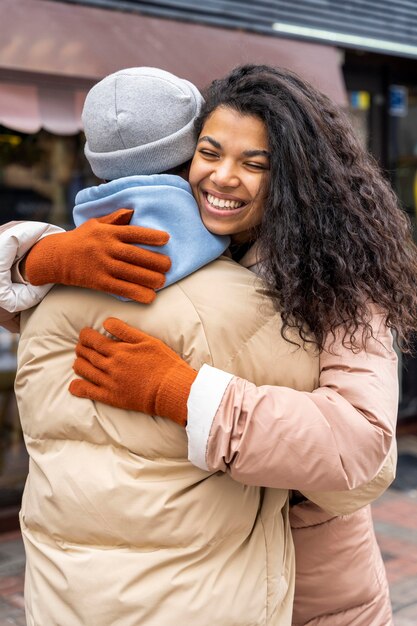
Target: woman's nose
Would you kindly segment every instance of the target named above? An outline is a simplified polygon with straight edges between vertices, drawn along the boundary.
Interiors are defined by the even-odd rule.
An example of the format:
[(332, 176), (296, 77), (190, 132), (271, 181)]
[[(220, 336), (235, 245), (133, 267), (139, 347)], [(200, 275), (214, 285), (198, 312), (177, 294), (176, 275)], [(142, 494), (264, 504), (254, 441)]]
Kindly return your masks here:
[(240, 183), (238, 176), (233, 165), (224, 162), (222, 163), (218, 163), (213, 170), (210, 177), (211, 181), (219, 187), (231, 187), (236, 188)]

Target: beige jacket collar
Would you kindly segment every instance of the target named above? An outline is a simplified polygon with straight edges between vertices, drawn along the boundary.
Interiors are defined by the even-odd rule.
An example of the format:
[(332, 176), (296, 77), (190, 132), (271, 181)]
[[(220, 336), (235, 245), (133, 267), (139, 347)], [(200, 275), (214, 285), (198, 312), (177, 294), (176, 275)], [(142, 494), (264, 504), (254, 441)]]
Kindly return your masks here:
[[(253, 268), (253, 271), (256, 271), (255, 266), (261, 263), (260, 247), (258, 242), (255, 242), (240, 260), (239, 264), (246, 268), (250, 269)], [(232, 255), (228, 249), (224, 254), (232, 259)]]
[(255, 242), (251, 247), (245, 254), (240, 261), (240, 263), (243, 267), (250, 268), (255, 265), (256, 265), (262, 262), (260, 251), (260, 247), (258, 242)]

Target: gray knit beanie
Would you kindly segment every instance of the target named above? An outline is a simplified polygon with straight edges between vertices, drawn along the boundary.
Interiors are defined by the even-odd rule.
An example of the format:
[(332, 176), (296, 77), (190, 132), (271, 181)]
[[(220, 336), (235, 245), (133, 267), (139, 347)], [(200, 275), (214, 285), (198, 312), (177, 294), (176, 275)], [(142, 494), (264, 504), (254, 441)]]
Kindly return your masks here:
[(127, 176), (156, 174), (169, 170), (187, 161), (193, 156), (196, 139), (193, 121), (200, 112), (204, 101), (199, 91), (193, 84), (170, 73), (156, 68), (142, 67), (121, 70), (106, 77), (98, 83), (89, 91), (84, 106), (82, 117), (86, 137), (85, 154), (95, 175), (100, 178), (110, 180)]

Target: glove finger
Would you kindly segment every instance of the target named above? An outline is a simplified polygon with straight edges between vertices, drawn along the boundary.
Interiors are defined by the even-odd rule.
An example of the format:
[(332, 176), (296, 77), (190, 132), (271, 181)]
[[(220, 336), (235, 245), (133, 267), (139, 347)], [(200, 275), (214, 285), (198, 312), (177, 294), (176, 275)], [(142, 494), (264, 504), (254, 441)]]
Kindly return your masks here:
[(102, 402), (108, 404), (108, 392), (104, 389), (87, 381), (79, 379), (76, 379), (71, 382), (69, 386), (69, 390), (71, 394), (80, 398), (85, 398), (96, 401)]
[(165, 273), (169, 271), (172, 264), (169, 256), (151, 250), (147, 250), (131, 244), (126, 244), (120, 243), (119, 245), (113, 246), (108, 251), (113, 258), (136, 266), (141, 267), (158, 272)]
[(103, 323), (104, 329), (115, 337), (115, 338), (130, 344), (138, 344), (138, 349), (147, 347), (148, 354), (153, 353), (156, 358), (166, 358), (167, 356), (176, 363), (183, 362), (183, 360), (180, 356), (161, 340), (138, 329), (117, 318), (109, 317)]
[(153, 302), (156, 296), (155, 292), (153, 289), (115, 278), (107, 277), (101, 282), (100, 290), (104, 291), (113, 295), (120, 296), (130, 299), (143, 304), (149, 304)]
[[(117, 260), (113, 260), (109, 272), (116, 280), (120, 280), (132, 283), (139, 286), (154, 289), (160, 289), (165, 284), (166, 280), (165, 274), (121, 261)], [(103, 278), (108, 281), (108, 276), (104, 275)]]
[(130, 221), (134, 212), (135, 211), (131, 209), (121, 208), (111, 213), (96, 219), (98, 222), (107, 224), (120, 225), (127, 225)]
[(79, 342), (76, 347), (75, 352), (77, 357), (80, 357), (89, 362), (96, 368), (104, 372), (109, 372), (109, 360), (95, 350), (88, 347)]
[(118, 318), (110, 317), (103, 322), (103, 326), (107, 332), (111, 333), (115, 337), (120, 340), (129, 343), (140, 343), (149, 338), (149, 335), (131, 326)]
[(112, 354), (113, 343), (114, 344), (113, 340), (103, 335), (97, 331), (91, 328), (87, 327), (80, 331), (79, 340), (77, 345), (81, 344), (85, 346), (94, 350), (106, 358)]
[(166, 244), (170, 237), (168, 233), (164, 231), (131, 225), (117, 231), (118, 239), (126, 243), (135, 243), (139, 244), (161, 246)]
[(74, 361), (73, 368), (76, 374), (93, 383), (96, 385), (105, 386), (107, 381), (107, 375), (103, 372), (95, 367), (88, 361), (78, 356)]

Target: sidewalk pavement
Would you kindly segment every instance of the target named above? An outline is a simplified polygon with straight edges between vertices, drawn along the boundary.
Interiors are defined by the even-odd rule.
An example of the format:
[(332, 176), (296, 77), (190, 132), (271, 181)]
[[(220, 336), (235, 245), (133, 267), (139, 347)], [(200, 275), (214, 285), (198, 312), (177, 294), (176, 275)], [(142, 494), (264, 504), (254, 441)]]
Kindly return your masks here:
[(399, 453), (397, 471), (397, 477), (392, 486), (379, 500), (372, 505), (374, 523), (377, 537), (383, 556), (387, 572), (394, 615), (394, 626), (417, 626), (417, 436), (406, 436), (398, 438), (398, 447)]
[(23, 594), (24, 572), (24, 553), (22, 541), (19, 532), (8, 533), (0, 536), (0, 626), (26, 626), (26, 622), (24, 612)]
[[(376, 532), (385, 562), (389, 582), (394, 615), (394, 626), (417, 626), (417, 437), (410, 436), (399, 439), (399, 458), (397, 478), (392, 486), (372, 507)], [(24, 552), (20, 533), (16, 532), (0, 535), (0, 626), (26, 626), (23, 606)], [(374, 624), (368, 626), (380, 626)]]

